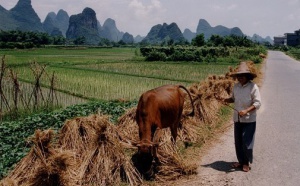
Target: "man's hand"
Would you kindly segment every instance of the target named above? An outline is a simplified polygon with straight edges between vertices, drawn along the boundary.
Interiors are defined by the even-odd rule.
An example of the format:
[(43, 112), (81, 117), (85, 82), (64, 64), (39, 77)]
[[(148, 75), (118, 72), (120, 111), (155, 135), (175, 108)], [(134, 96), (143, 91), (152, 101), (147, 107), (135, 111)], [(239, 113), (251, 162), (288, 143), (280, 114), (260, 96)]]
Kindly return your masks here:
[(242, 117), (247, 115), (248, 113), (248, 111), (246, 110), (241, 110), (240, 112), (239, 110), (239, 114), (238, 112), (239, 116), (241, 116)]

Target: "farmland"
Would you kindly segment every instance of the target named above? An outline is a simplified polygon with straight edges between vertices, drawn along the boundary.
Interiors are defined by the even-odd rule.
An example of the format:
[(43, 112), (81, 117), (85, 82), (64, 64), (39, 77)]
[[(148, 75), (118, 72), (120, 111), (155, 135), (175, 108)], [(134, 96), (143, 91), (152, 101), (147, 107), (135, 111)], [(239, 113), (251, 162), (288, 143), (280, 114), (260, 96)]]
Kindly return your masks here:
[[(137, 49), (128, 48), (116, 49), (105, 48), (103, 49), (57, 49), (53, 49), (18, 50), (13, 50), (1, 51), (1, 55), (5, 55), (6, 62), (18, 75), (21, 80), (28, 82), (33, 82), (33, 74), (29, 68), (29, 64), (34, 61), (40, 64), (46, 65), (46, 71), (48, 76), (54, 72), (56, 79), (56, 89), (74, 96), (83, 97), (89, 99), (104, 100), (121, 99), (130, 100), (137, 99), (140, 94), (146, 90), (165, 84), (182, 84), (187, 86), (192, 83), (199, 82), (206, 78), (210, 74), (222, 74), (228, 70), (228, 65), (220, 64), (221, 65), (186, 62), (145, 62), (142, 57), (135, 54)], [(41, 82), (44, 86), (49, 86), (49, 82), (44, 78)], [(63, 98), (62, 102), (69, 102)]]
[[(55, 77), (55, 88), (57, 96), (57, 102), (65, 108), (57, 111), (43, 113), (27, 117), (24, 121), (7, 121), (1, 122), (1, 154), (3, 154), (0, 160), (0, 178), (4, 176), (6, 172), (28, 152), (28, 147), (24, 148), (24, 140), (33, 134), (36, 129), (43, 129), (51, 128), (57, 130), (61, 127), (66, 120), (77, 116), (85, 116), (97, 112), (112, 115), (114, 121), (123, 113), (125, 109), (134, 106), (142, 92), (164, 84), (182, 84), (188, 87), (204, 80), (211, 74), (222, 75), (228, 72), (228, 67), (237, 65), (232, 60), (210, 63), (200, 62), (150, 61), (144, 61), (144, 57), (141, 56), (138, 48), (47, 48), (24, 50), (0, 50), (0, 55), (5, 57), (5, 63), (8, 69), (13, 71), (17, 76), (21, 86), (24, 94), (33, 92), (28, 86), (35, 83), (35, 75), (31, 65), (34, 61), (44, 68), (45, 72), (39, 82), (45, 92), (50, 86), (52, 73)], [(10, 84), (10, 75), (6, 72), (5, 77), (6, 83)], [(12, 91), (8, 90), (3, 94), (7, 94)], [(5, 95), (8, 99), (14, 99), (6, 95)]]

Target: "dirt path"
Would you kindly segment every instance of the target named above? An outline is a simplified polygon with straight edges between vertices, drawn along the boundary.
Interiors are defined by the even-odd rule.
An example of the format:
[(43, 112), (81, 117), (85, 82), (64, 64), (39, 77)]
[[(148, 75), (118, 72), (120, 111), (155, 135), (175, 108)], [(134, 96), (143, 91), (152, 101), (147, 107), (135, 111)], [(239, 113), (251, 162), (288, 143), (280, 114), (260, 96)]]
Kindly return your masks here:
[(246, 173), (239, 171), (235, 171), (230, 168), (230, 164), (236, 160), (234, 148), (233, 137), (233, 126), (231, 122), (226, 131), (222, 134), (220, 138), (215, 141), (211, 144), (207, 145), (206, 151), (201, 159), (198, 169), (198, 174), (187, 179), (184, 179), (174, 184), (182, 186), (184, 185), (193, 186), (205, 185), (205, 186), (234, 185), (239, 185), (235, 179), (235, 177), (241, 176)]
[(299, 110), (300, 100), (300, 62), (293, 59), (280, 52), (270, 51), (264, 68), (265, 72), (263, 83), (261, 88), (262, 102), (262, 106), (258, 113), (256, 139), (254, 149), (254, 160), (251, 171), (247, 173), (237, 170), (230, 170), (230, 163), (236, 161), (234, 148), (233, 129), (232, 124), (224, 133), (207, 151), (202, 158), (199, 157), (200, 161), (198, 169), (198, 174), (187, 179), (176, 181), (173, 185), (202, 186), (279, 186), (283, 185), (292, 186), (299, 185), (300, 181), (300, 142), (300, 114)]

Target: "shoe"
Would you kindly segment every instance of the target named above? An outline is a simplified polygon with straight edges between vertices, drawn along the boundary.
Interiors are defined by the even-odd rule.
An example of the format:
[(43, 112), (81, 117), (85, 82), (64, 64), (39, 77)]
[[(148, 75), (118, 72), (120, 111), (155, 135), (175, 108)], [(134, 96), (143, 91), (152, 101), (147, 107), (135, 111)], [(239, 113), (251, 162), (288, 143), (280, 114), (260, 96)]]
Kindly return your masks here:
[(235, 162), (231, 164), (231, 167), (234, 168), (241, 168), (242, 166), (239, 162)]
[(249, 172), (251, 169), (252, 168), (248, 165), (243, 165), (242, 170), (245, 172)]

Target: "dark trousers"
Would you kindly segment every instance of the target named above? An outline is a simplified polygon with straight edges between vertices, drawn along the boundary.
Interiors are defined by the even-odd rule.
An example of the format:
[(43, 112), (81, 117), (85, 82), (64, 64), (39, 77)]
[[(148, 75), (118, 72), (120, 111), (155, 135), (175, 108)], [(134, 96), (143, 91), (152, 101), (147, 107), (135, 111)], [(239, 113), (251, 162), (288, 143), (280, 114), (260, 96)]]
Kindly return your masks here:
[(245, 165), (249, 165), (249, 161), (251, 164), (253, 160), (253, 150), (255, 134), (256, 126), (256, 122), (247, 123), (243, 123), (235, 122), (234, 125), (234, 133), (235, 145), (236, 155), (238, 160), (240, 164)]

